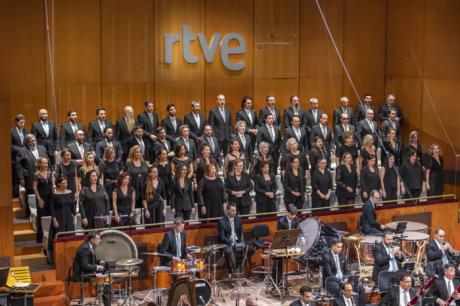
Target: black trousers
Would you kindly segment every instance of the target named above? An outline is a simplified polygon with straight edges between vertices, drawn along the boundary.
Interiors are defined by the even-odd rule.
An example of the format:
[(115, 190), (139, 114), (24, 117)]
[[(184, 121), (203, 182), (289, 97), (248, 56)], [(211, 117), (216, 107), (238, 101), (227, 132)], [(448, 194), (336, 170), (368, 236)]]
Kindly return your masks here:
[[(232, 271), (232, 262), (233, 246), (231, 245), (226, 245), (226, 246), (223, 250), (226, 263), (229, 269), (230, 274)], [(246, 245), (247, 249), (247, 262), (251, 262), (252, 255), (254, 254), (254, 248), (250, 244)], [(235, 254), (237, 258), (241, 258), (243, 257), (243, 253), (241, 251), (237, 251), (237, 254)], [(236, 264), (237, 268), (241, 268), (242, 270), (241, 263), (242, 263), (240, 260), (236, 260)]]

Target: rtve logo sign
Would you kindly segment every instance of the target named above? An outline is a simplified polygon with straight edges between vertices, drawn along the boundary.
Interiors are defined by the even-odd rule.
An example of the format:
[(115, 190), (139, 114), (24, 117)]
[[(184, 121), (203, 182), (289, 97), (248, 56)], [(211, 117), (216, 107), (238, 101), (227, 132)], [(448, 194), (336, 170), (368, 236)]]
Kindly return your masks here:
[[(226, 34), (221, 40), (221, 33), (214, 33), (209, 43), (206, 39), (203, 33), (193, 34), (191, 33), (188, 25), (182, 25), (182, 53), (183, 57), (187, 63), (194, 64), (199, 61), (199, 56), (196, 55), (192, 55), (190, 50), (191, 42), (195, 41), (197, 36), (203, 54), (206, 62), (211, 63), (213, 61), (219, 44), (222, 63), (227, 69), (235, 71), (242, 70), (245, 66), (245, 62), (241, 61), (237, 63), (231, 62), (228, 55), (239, 54), (244, 54), (246, 51), (246, 44), (245, 40), (241, 34), (233, 32)], [(170, 65), (173, 61), (173, 45), (177, 42), (181, 42), (181, 36), (178, 32), (173, 34), (164, 34), (165, 52), (165, 63)], [(229, 47), (229, 42), (235, 39), (238, 43), (238, 47)]]

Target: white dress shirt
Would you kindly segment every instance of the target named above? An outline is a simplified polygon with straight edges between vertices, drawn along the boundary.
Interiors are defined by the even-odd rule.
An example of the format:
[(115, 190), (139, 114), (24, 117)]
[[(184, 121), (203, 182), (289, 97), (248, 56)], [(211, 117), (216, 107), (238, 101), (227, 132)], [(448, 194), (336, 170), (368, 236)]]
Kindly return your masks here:
[(226, 122), (225, 112), (225, 108), (218, 108), (218, 109), (222, 116), (224, 122)]
[(253, 123), (253, 120), (251, 112), (251, 110), (245, 109), (247, 115), (252, 126)]
[(44, 130), (47, 137), (49, 136), (49, 126), (48, 121), (40, 121), (43, 129)]
[(399, 288), (399, 306), (407, 306), (408, 302), (411, 300), (409, 292), (409, 290), (405, 291), (400, 287)]
[(198, 114), (193, 114), (195, 120), (198, 128), (199, 128), (201, 123), (200, 119), (200, 115)]

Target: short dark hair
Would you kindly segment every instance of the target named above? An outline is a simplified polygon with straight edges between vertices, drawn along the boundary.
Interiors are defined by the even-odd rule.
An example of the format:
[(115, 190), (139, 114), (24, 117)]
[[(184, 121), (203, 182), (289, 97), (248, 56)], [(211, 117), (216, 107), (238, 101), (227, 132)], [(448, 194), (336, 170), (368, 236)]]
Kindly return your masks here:
[(336, 245), (340, 243), (342, 243), (342, 241), (338, 238), (332, 238), (331, 240), (331, 244), (329, 245), (333, 246)]
[(301, 296), (302, 296), (306, 293), (308, 292), (312, 292), (312, 289), (310, 287), (306, 286), (302, 286), (299, 291)]
[(144, 101), (144, 107), (146, 107), (150, 104), (154, 104), (154, 101), (149, 99), (148, 99)]
[(100, 233), (96, 232), (92, 231), (94, 232), (89, 232), (87, 235), (86, 240), (89, 241), (90, 241), (98, 236), (100, 236)]
[(227, 205), (227, 209), (231, 209), (229, 208), (234, 207), (236, 208), (236, 203), (232, 202), (228, 202)]
[(180, 225), (185, 223), (183, 218), (181, 217), (176, 217), (174, 220), (173, 224), (176, 225)]
[(164, 129), (165, 131), (165, 128), (161, 126), (159, 127), (158, 127), (156, 131), (158, 132), (156, 133), (159, 133), (163, 131)]
[(169, 103), (166, 108), (169, 113), (169, 110), (173, 107), (175, 107), (175, 104), (171, 103)]
[(363, 96), (364, 98), (368, 96), (372, 97), (372, 94), (368, 92), (369, 93), (365, 93)]
[(341, 288), (343, 291), (348, 284), (350, 286), (353, 287), (353, 284), (352, 283), (347, 281), (348, 282), (344, 282), (341, 284)]
[(410, 275), (406, 273), (402, 273), (400, 276), (399, 281), (401, 281), (399, 282), (404, 281), (405, 278), (410, 277), (408, 278), (412, 277)]
[(264, 115), (264, 120), (266, 120), (268, 116), (272, 116), (274, 115), (270, 112), (266, 112)]
[(241, 104), (241, 107), (244, 108), (246, 101), (249, 100), (253, 101), (253, 98), (250, 96), (243, 96)]
[(451, 263), (446, 263), (443, 267), (443, 268), (445, 271), (450, 269), (453, 268), (455, 269), (455, 265)]
[(17, 114), (15, 117), (15, 122), (18, 122), (22, 120), (25, 120), (25, 116), (22, 114)]
[(142, 130), (144, 129), (140, 126), (136, 125), (133, 130), (134, 132), (140, 129), (142, 129)]
[(103, 131), (104, 135), (109, 129), (112, 130), (114, 129), (112, 127), (108, 127), (106, 126)]
[(298, 212), (298, 210), (295, 204), (291, 203), (287, 206), (287, 211), (292, 215), (296, 215)]
[(106, 109), (104, 107), (100, 107), (96, 109), (96, 115), (99, 115), (99, 112), (103, 110), (105, 111)]
[(74, 113), (75, 112), (76, 114), (76, 110), (74, 109), (69, 109), (67, 113), (68, 118), (72, 113)]

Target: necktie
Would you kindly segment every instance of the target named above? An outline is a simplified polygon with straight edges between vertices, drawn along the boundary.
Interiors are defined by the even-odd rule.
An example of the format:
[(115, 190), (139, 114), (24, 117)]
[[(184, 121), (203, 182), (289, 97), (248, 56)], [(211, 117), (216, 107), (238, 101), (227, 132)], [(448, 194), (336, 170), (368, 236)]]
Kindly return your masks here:
[(389, 248), (387, 248), (387, 251), (390, 256), (390, 268), (389, 270), (394, 272), (398, 270), (398, 267), (396, 261)]
[(174, 130), (175, 132), (177, 128), (176, 125), (176, 119), (175, 118), (171, 118), (171, 122), (173, 126)]
[(448, 284), (448, 290), (449, 296), (452, 295), (452, 294), (454, 290), (453, 284), (451, 279), (450, 281), (449, 279)]
[(145, 153), (145, 147), (144, 143), (142, 139), (140, 139), (139, 142), (140, 148), (141, 146), (142, 153)]
[(250, 110), (248, 111), (247, 109), (246, 113), (247, 112), (248, 117), (251, 124), (251, 126), (253, 122), (252, 121), (252, 116)]
[(186, 141), (185, 139), (185, 144), (188, 152), (190, 150), (190, 146), (188, 138)]
[(100, 128), (102, 132), (104, 131), (105, 127), (105, 122), (103, 121), (99, 121)]
[(373, 122), (370, 121), (368, 122), (372, 132), (374, 132), (374, 127)]
[(84, 155), (84, 148), (82, 144), (78, 144), (78, 148), (81, 156), (83, 159)]
[(346, 301), (346, 305), (348, 306), (352, 306), (352, 304), (351, 299), (347, 299)]
[(167, 144), (167, 141), (163, 141), (163, 143), (167, 151), (168, 152), (169, 152), (169, 148)]
[(224, 124), (226, 122), (225, 113), (225, 109), (220, 109), (221, 114), (223, 118)]
[(73, 133), (75, 133), (77, 129), (77, 125), (75, 124), (71, 124), (71, 126)]
[(49, 127), (48, 122), (42, 122), (42, 126), (44, 131), (45, 131), (46, 136), (49, 137)]
[(212, 137), (208, 137), (208, 142), (210, 145), (212, 153), (213, 152), (215, 151), (215, 147)]
[(390, 121), (393, 129), (395, 129), (395, 122), (391, 121)]
[(327, 134), (326, 127), (322, 125), (321, 124), (321, 128), (323, 133), (324, 140), (325, 139), (327, 138)]
[(21, 144), (24, 144), (24, 138), (23, 131), (22, 129), (18, 129), (18, 133), (20, 138)]
[(312, 110), (313, 115), (314, 117), (314, 121), (317, 122), (317, 114), (316, 110)]
[(349, 131), (349, 128), (347, 124), (345, 127), (344, 125), (344, 131)]
[(335, 262), (337, 270), (336, 276), (340, 279), (342, 279), (343, 275), (341, 269), (339, 260), (338, 255), (334, 255)]
[(198, 115), (194, 115), (195, 120), (198, 127), (199, 129), (200, 125), (200, 116)]
[(291, 225), (292, 221), (288, 219), (288, 229), (291, 229)]
[(181, 258), (181, 239), (180, 234), (176, 234), (176, 246), (177, 250), (176, 253), (178, 258)]
[(149, 118), (151, 122), (151, 123), (153, 127), (153, 114), (149, 112), (149, 114), (148, 112)]
[(274, 109), (270, 109), (270, 112), (273, 116), (274, 121), (276, 121), (276, 113)]
[(404, 291), (404, 305), (407, 305), (409, 302), (409, 295), (408, 291)]
[(240, 133), (240, 138), (242, 143), (243, 149), (246, 147), (246, 141), (244, 135), (241, 135)]
[(301, 135), (299, 128), (295, 128), (294, 130), (298, 141), (300, 141)]
[(270, 125), (269, 130), (272, 141), (273, 142), (275, 142), (275, 133), (272, 125), (271, 127)]
[(38, 159), (39, 157), (38, 151), (36, 147), (32, 150), (33, 156), (34, 154), (35, 159)]
[(236, 235), (235, 231), (234, 220), (230, 220), (231, 230), (231, 238), (232, 242), (235, 242), (236, 240)]

